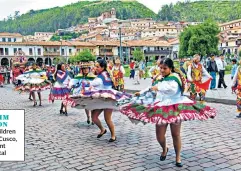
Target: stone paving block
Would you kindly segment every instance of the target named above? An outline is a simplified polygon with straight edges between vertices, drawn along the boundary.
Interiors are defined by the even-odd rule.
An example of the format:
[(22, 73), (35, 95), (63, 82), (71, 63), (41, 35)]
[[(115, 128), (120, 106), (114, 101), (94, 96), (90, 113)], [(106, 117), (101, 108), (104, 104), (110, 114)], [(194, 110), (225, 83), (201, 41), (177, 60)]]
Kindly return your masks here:
[(241, 164), (237, 164), (232, 166), (229, 168), (235, 170), (241, 169)]
[(220, 169), (220, 168), (212, 166), (212, 167), (205, 168), (204, 171), (215, 171)]
[(204, 169), (203, 167), (199, 166), (195, 166), (191, 167), (186, 168), (190, 171), (200, 171)]
[(88, 164), (86, 165), (80, 165), (75, 167), (76, 170), (84, 170), (89, 167), (90, 167), (92, 166)]
[(129, 170), (132, 171), (142, 171), (147, 169), (143, 167), (138, 167), (134, 169)]

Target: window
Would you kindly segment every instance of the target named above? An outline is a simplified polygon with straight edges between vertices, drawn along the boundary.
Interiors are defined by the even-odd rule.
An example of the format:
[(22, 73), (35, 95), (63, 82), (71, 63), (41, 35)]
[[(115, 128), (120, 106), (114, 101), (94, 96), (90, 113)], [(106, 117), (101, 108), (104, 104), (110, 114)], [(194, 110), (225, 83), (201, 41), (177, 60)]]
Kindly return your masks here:
[(14, 48), (14, 55), (17, 51), (17, 48)]
[(69, 54), (72, 54), (72, 49), (69, 49)]
[(18, 48), (18, 51), (21, 51), (22, 49), (23, 48)]
[(228, 42), (226, 42), (226, 46), (228, 46)]
[(8, 38), (8, 42), (11, 42), (11, 38)]
[(221, 42), (221, 46), (222, 48), (222, 44)]
[(41, 55), (41, 48), (38, 48), (38, 55)]
[(4, 49), (2, 48), (0, 48), (0, 55), (4, 55)]
[(235, 54), (239, 53), (238, 52), (236, 48), (235, 50)]
[(64, 49), (61, 49), (61, 55), (64, 55), (65, 53)]
[(6, 42), (6, 38), (2, 38), (2, 42)]
[(29, 48), (29, 55), (33, 55), (33, 49), (31, 48)]
[(16, 38), (14, 38), (14, 42), (16, 42)]
[(9, 55), (9, 49), (7, 48), (5, 48), (5, 55)]

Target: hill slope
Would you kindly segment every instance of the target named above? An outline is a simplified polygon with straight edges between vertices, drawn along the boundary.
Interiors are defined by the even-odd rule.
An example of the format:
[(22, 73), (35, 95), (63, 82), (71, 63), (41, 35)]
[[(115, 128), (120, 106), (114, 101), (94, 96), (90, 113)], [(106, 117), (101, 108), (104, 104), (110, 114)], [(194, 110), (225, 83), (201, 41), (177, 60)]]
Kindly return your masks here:
[(217, 0), (215, 1), (207, 1), (185, 2), (179, 2), (174, 5), (172, 4), (168, 5), (164, 5), (158, 14), (158, 19), (162, 20), (173, 21), (197, 21), (202, 22), (207, 19), (210, 18), (218, 22), (225, 22), (241, 18), (241, 2), (240, 0), (234, 1), (227, 1)]
[(121, 19), (136, 18), (156, 18), (157, 16), (155, 13), (143, 5), (135, 1), (114, 1), (110, 2), (98, 1), (82, 1), (75, 3), (62, 7), (56, 7), (54, 8), (35, 11), (33, 10), (16, 18), (16, 19), (4, 21), (0, 21), (0, 32), (18, 32), (24, 35), (31, 34), (35, 32), (41, 31), (52, 32), (60, 28), (66, 28), (82, 23), (86, 23), (89, 17), (95, 17), (99, 16), (102, 12), (109, 11), (113, 8), (115, 8), (117, 12), (117, 18)]

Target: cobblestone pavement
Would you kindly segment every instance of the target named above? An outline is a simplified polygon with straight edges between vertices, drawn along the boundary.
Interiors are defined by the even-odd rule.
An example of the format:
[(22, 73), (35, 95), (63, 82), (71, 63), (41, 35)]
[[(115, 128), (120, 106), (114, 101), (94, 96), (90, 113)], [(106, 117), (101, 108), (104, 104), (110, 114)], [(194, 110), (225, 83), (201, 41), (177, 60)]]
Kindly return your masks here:
[(155, 126), (150, 124), (146, 125), (134, 125), (124, 116), (115, 111), (113, 118), (116, 128), (117, 142), (113, 143), (109, 143), (110, 134), (109, 132), (100, 139), (95, 138), (99, 131), (96, 126), (86, 126), (86, 117), (82, 110), (73, 109), (69, 109), (69, 116), (59, 116), (59, 111), (60, 103), (49, 104), (47, 100), (48, 91), (44, 93), (44, 98), (43, 107), (32, 107), (32, 102), (28, 101), (28, 94), (19, 94), (15, 92), (9, 86), (4, 88), (0, 88), (0, 109), (18, 109), (22, 108), (26, 110), (25, 129), (26, 140), (25, 147), (25, 162), (0, 162), (0, 171), (16, 171), (39, 170), (56, 170), (60, 171), (65, 170), (98, 170), (102, 171), (127, 170), (139, 171), (144, 170), (156, 171), (163, 170), (188, 170), (193, 171), (198, 170), (217, 171), (241, 170), (241, 135), (240, 137), (241, 119), (235, 119), (236, 111), (235, 106), (230, 106), (218, 104), (209, 104), (212, 106), (218, 108), (218, 115), (216, 119), (203, 122), (197, 121), (187, 122), (183, 123), (182, 132), (182, 140), (183, 144), (182, 155), (182, 161), (185, 166), (181, 169), (175, 167), (175, 155), (169, 128), (167, 131), (167, 142), (170, 150), (169, 150), (166, 161), (159, 161), (161, 149), (155, 138)]

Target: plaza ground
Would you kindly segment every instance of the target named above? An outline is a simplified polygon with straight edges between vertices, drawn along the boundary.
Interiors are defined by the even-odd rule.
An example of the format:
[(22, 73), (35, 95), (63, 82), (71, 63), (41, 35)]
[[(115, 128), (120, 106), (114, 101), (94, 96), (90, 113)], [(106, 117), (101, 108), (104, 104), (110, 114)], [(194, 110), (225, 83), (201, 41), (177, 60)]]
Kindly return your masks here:
[[(183, 145), (182, 152), (182, 161), (184, 165), (182, 169), (175, 167), (175, 153), (173, 147), (169, 127), (167, 131), (167, 142), (169, 150), (166, 161), (160, 161), (161, 147), (157, 142), (155, 136), (155, 126), (151, 124), (143, 125), (142, 124), (136, 125), (132, 124), (127, 117), (116, 111), (113, 115), (113, 119), (116, 129), (117, 141), (113, 143), (109, 143), (110, 134), (109, 129), (106, 135), (98, 139), (96, 137), (99, 132), (98, 127), (86, 124), (86, 117), (83, 110), (73, 109), (68, 109), (69, 117), (59, 115), (60, 102), (52, 104), (48, 102), (48, 91), (43, 93), (43, 106), (33, 107), (33, 102), (28, 101), (28, 94), (19, 94), (13, 91), (11, 85), (8, 85), (0, 89), (0, 109), (25, 109), (26, 113), (25, 116), (25, 162), (0, 162), (0, 170), (9, 171), (52, 170), (62, 171), (67, 170), (75, 170), (122, 171), (131, 170), (135, 171), (148, 170), (152, 171), (183, 170), (195, 171), (196, 170), (218, 171), (241, 170), (241, 138), (240, 133), (241, 119), (236, 119), (236, 109), (235, 105), (209, 104), (213, 107), (217, 108), (218, 114), (216, 118), (204, 122), (198, 121), (184, 122), (182, 128), (182, 141)], [(101, 119), (104, 124), (103, 115)]]

